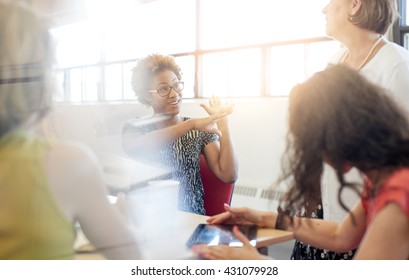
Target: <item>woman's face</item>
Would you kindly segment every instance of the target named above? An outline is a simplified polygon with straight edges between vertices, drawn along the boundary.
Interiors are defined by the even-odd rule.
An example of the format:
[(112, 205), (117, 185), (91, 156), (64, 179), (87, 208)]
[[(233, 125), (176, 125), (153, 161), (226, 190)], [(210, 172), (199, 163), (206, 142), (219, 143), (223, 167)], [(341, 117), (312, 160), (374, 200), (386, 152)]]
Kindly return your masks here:
[(333, 38), (337, 39), (338, 36), (344, 32), (345, 32), (346, 28), (344, 28), (352, 23), (347, 19), (352, 12), (353, 0), (331, 0), (322, 10), (326, 17), (326, 31), (327, 35)]
[[(155, 114), (175, 115), (179, 114), (182, 100), (182, 91), (178, 92), (174, 89), (178, 87), (180, 81), (175, 74), (175, 73), (169, 70), (164, 70), (156, 75), (153, 79), (151, 85), (150, 97), (149, 98), (150, 102)], [(156, 91), (160, 90), (161, 94)]]

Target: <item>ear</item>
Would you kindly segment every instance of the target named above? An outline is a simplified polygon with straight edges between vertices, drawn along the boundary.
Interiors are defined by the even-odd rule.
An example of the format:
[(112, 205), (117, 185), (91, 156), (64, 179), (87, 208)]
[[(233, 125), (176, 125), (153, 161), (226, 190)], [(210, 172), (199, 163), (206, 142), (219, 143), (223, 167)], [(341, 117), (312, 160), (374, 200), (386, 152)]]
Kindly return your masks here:
[(358, 12), (362, 5), (362, 0), (350, 0), (351, 4), (350, 8), (351, 10), (350, 15), (354, 15)]

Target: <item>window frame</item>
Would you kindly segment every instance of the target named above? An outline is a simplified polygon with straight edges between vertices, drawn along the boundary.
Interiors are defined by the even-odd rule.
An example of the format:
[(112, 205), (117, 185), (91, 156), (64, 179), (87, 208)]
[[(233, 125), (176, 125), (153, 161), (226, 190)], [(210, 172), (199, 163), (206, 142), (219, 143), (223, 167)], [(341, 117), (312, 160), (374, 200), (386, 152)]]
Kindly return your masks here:
[(394, 23), (393, 28), (393, 41), (398, 44), (407, 49), (409, 49), (409, 44), (405, 46), (405, 40), (404, 38), (406, 34), (409, 34), (409, 25), (406, 24), (407, 16), (406, 12), (407, 8), (407, 0), (398, 0), (399, 19)]
[[(306, 53), (309, 45), (313, 43), (332, 41), (332, 39), (324, 36), (320, 37), (269, 42), (260, 44), (246, 45), (231, 47), (212, 49), (200, 49), (200, 42), (201, 18), (200, 4), (202, 0), (196, 0), (196, 37), (195, 48), (192, 52), (176, 53), (170, 54), (176, 57), (190, 56), (194, 57), (194, 79), (193, 83), (194, 93), (192, 99), (196, 99), (204, 98), (202, 76), (203, 71), (202, 66), (202, 60), (203, 56), (213, 53), (231, 52), (249, 49), (260, 49), (261, 55), (259, 59), (261, 64), (260, 91), (256, 97), (286, 97), (289, 95), (285, 93), (281, 95), (271, 93), (270, 84), (270, 52), (272, 48), (288, 45), (299, 44), (303, 45)], [(128, 88), (125, 84), (126, 79), (124, 73), (125, 66), (129, 63), (135, 62), (137, 57), (123, 60), (113, 61), (105, 61), (104, 56), (104, 52), (105, 46), (101, 46), (101, 58), (99, 62), (94, 64), (82, 65), (56, 69), (63, 73), (64, 81), (62, 86), (63, 92), (63, 98), (60, 98), (59, 102), (72, 103), (70, 91), (71, 79), (70, 71), (80, 68), (82, 73), (89, 67), (99, 67), (99, 80), (97, 84), (97, 96), (98, 100), (93, 102), (132, 101), (137, 101), (136, 97), (134, 98), (129, 98), (130, 94), (124, 91)], [(106, 100), (105, 73), (106, 67), (116, 64), (121, 65), (122, 73), (121, 85), (117, 85), (121, 90), (118, 94), (117, 100)], [(81, 93), (76, 95), (82, 98), (81, 103), (88, 103), (86, 95), (86, 88), (83, 74), (80, 83)], [(102, 27), (101, 36), (103, 37), (106, 35)], [(307, 58), (304, 61), (304, 68), (307, 68)], [(235, 98), (238, 96), (229, 96), (226, 98)], [(186, 99), (191, 99), (190, 97), (183, 97)]]

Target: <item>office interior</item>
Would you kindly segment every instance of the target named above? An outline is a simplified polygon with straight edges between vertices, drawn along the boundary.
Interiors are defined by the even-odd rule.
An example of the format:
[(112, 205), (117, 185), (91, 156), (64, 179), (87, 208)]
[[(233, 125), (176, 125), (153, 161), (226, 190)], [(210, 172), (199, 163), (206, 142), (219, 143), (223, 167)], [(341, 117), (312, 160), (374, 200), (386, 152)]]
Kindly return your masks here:
[[(138, 59), (150, 53), (161, 53), (173, 55), (182, 68), (185, 85), (181, 115), (192, 117), (206, 116), (206, 112), (198, 105), (214, 95), (219, 96), (223, 102), (235, 104), (234, 113), (229, 116), (229, 124), (239, 166), (239, 175), (235, 185), (231, 205), (236, 206), (246, 206), (262, 210), (275, 210), (280, 197), (285, 191), (285, 187), (273, 186), (280, 173), (280, 160), (284, 150), (287, 127), (287, 98), (291, 87), (324, 68), (331, 56), (342, 46), (325, 36), (325, 18), (321, 11), (328, 1), (322, 0), (307, 1), (303, 0), (282, 1), (265, 0), (22, 0), (48, 16), (53, 23), (52, 32), (55, 36), (57, 49), (57, 67), (58, 86), (52, 112), (39, 128), (47, 137), (79, 141), (92, 148), (102, 163), (107, 186), (113, 193), (130, 190), (135, 185), (141, 185), (161, 175), (161, 170), (129, 159), (121, 149), (121, 133), (124, 122), (133, 118), (152, 114), (152, 110), (137, 101), (131, 89), (130, 80), (131, 69)], [(406, 41), (409, 30), (405, 17), (401, 19), (388, 34), (389, 38), (407, 47)], [(274, 258), (289, 259), (292, 241), (276, 245), (275, 250), (268, 250)], [(406, 0), (401, 0), (400, 5), (402, 13), (406, 15)]]

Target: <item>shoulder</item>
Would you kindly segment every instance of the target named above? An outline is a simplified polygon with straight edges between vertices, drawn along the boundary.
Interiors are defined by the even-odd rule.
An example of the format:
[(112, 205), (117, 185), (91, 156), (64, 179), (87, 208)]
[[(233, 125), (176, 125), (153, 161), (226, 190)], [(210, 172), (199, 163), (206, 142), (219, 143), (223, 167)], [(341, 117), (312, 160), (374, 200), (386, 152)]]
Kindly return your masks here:
[(394, 96), (398, 100), (403, 102), (403, 104), (407, 104), (409, 84), (409, 52), (402, 47), (392, 42), (387, 42), (376, 55), (361, 71), (363, 75), (373, 82), (387, 89), (393, 97)]
[(341, 48), (329, 59), (328, 64), (339, 64), (342, 58), (346, 53), (347, 49), (344, 47)]
[(49, 184), (51, 190), (56, 200), (66, 215), (72, 220), (88, 206), (91, 202), (98, 194), (106, 192), (103, 178), (102, 165), (93, 151), (83, 144), (70, 141), (59, 141), (51, 144), (46, 151), (45, 158), (45, 171)]
[(59, 141), (52, 144), (47, 151), (47, 155), (46, 159), (49, 167), (50, 166), (53, 168), (60, 168), (64, 170), (67, 174), (75, 172), (78, 173), (84, 173), (79, 171), (94, 169), (101, 169), (101, 165), (93, 150), (83, 144), (77, 142), (69, 141)]
[(386, 64), (395, 65), (395, 64), (404, 63), (409, 63), (409, 51), (404, 48), (401, 46), (393, 42), (388, 42), (381, 48), (379, 52), (379, 56), (380, 60)]
[(49, 154), (50, 154), (56, 157), (63, 157), (70, 161), (73, 160), (83, 159), (88, 158), (86, 159), (94, 160), (95, 159), (95, 155), (93, 151), (87, 146), (86, 145), (79, 142), (64, 140), (63, 141), (59, 141), (55, 142), (50, 145)]
[(362, 200), (362, 204), (370, 221), (375, 215), (389, 204), (394, 203), (400, 207), (407, 217), (409, 217), (409, 168), (404, 168), (399, 170), (398, 170), (389, 176), (386, 181), (382, 184), (377, 192), (375, 197), (367, 199), (364, 198), (373, 187), (372, 183), (367, 179), (365, 181), (365, 187)]
[(402, 169), (401, 169), (392, 174), (388, 179), (385, 184), (386, 185), (389, 187), (406, 189), (408, 192), (409, 194), (409, 168), (404, 168)]
[(401, 207), (409, 218), (409, 168), (404, 168), (397, 171), (390, 176), (380, 190), (377, 199), (381, 205), (385, 205), (389, 202), (394, 202)]

